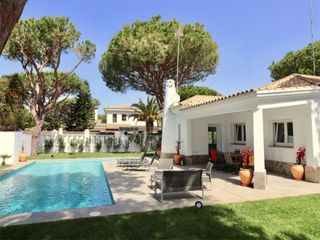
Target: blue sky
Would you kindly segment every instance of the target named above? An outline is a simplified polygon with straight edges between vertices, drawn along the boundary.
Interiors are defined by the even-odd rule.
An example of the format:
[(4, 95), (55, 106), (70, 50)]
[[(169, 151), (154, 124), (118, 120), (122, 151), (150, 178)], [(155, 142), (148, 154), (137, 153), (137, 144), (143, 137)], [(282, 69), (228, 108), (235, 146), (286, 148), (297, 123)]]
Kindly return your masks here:
[[(136, 20), (146, 20), (159, 13), (165, 20), (176, 18), (183, 24), (199, 22), (205, 25), (206, 29), (217, 43), (220, 60), (216, 73), (198, 84), (216, 89), (225, 95), (241, 90), (254, 88), (270, 82), (270, 75), (268, 68), (272, 61), (276, 61), (282, 58), (286, 52), (299, 49), (307, 45), (310, 41), (309, 0), (222, 0), (218, 1), (210, 0), (53, 0), (28, 0), (21, 19), (45, 16), (68, 16), (82, 34), (81, 39), (89, 39), (97, 45), (96, 58), (89, 64), (83, 64), (75, 71), (81, 78), (86, 79), (90, 82), (92, 95), (101, 101), (100, 114), (104, 106), (113, 104), (137, 102), (139, 98), (145, 99), (146, 95), (142, 92), (130, 91), (124, 94), (115, 93), (108, 89), (102, 79), (98, 69), (98, 64), (112, 37), (126, 24), (132, 23)], [(320, 0), (313, 0), (314, 29), (315, 39), (320, 40)], [(0, 75), (21, 71), (21, 66), (17, 63), (2, 59), (0, 61)], [(66, 55), (62, 66), (64, 71), (69, 69), (76, 63), (76, 58)]]

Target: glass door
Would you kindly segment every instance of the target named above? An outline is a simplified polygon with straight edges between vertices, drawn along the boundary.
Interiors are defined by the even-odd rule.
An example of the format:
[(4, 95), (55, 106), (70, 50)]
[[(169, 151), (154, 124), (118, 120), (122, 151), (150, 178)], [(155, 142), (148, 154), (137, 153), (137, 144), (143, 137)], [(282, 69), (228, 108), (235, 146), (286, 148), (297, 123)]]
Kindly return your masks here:
[(210, 150), (217, 150), (217, 128), (215, 127), (208, 127), (208, 149), (210, 153)]

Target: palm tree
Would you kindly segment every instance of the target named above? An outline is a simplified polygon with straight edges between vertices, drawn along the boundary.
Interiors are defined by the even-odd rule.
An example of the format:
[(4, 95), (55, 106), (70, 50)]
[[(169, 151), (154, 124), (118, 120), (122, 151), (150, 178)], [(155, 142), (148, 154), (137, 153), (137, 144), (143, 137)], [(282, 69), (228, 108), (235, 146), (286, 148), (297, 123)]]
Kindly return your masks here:
[(145, 121), (146, 125), (146, 132), (149, 133), (153, 133), (154, 123), (156, 121), (158, 125), (160, 120), (159, 111), (159, 107), (157, 103), (156, 104), (156, 99), (147, 97), (147, 102), (146, 104), (140, 99), (138, 103), (131, 105), (135, 107), (135, 111), (133, 115), (132, 116), (139, 121)]

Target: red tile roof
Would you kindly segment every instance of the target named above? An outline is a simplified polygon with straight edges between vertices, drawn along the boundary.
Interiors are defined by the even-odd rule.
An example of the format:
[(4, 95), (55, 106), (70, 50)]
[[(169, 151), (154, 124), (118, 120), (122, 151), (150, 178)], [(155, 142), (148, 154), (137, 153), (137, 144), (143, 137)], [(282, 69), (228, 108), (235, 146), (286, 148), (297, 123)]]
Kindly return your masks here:
[(197, 107), (211, 103), (231, 98), (261, 91), (280, 90), (298, 88), (320, 88), (320, 77), (316, 76), (305, 75), (299, 74), (292, 74), (288, 76), (256, 89), (251, 89), (239, 92), (226, 96), (219, 96), (197, 95), (181, 102), (180, 101), (180, 106), (181, 106), (180, 110), (185, 110)]

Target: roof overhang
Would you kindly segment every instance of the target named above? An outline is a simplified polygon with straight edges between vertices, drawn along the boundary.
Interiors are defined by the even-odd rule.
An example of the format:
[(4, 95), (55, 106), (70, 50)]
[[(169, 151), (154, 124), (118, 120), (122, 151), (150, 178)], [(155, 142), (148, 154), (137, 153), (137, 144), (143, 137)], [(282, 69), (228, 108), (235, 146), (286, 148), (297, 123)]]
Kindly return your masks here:
[(186, 119), (194, 119), (212, 116), (227, 114), (231, 113), (249, 111), (253, 111), (258, 108), (262, 108), (266, 109), (271, 108), (291, 106), (305, 104), (307, 104), (310, 99), (320, 98), (320, 88), (308, 88), (304, 87), (302, 88), (296, 88), (272, 90), (258, 91), (232, 97), (191, 108), (182, 110), (181, 106), (175, 106), (170, 108), (171, 112), (181, 116)]

